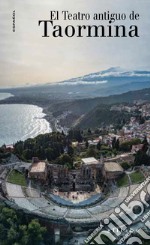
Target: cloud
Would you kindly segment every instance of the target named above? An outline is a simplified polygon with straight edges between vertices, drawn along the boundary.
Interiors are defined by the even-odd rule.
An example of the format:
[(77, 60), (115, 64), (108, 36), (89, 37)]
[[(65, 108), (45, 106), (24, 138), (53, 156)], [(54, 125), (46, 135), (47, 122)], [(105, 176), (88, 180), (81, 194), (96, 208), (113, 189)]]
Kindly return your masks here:
[(56, 84), (59, 85), (94, 85), (101, 84), (105, 84), (109, 81), (103, 80), (105, 81), (90, 81), (92, 82), (88, 81), (84, 81), (76, 79), (78, 80), (74, 81), (71, 81), (71, 80), (59, 83)]

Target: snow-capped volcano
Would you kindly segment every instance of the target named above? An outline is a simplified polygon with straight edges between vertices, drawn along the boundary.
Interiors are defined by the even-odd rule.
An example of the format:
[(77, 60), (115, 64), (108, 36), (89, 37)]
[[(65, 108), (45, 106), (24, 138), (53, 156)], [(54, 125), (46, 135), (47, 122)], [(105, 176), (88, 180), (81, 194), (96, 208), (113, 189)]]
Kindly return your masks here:
[[(43, 95), (43, 97), (47, 96), (54, 99), (75, 99), (90, 98), (107, 96), (111, 95), (120, 94), (130, 91), (139, 90), (146, 88), (150, 88), (150, 71), (132, 70), (126, 70), (119, 67), (113, 67), (106, 70), (100, 71), (101, 72), (92, 73), (79, 77), (70, 79), (56, 83), (48, 83), (44, 85), (32, 86), (30, 87), (20, 88), (21, 92), (34, 94), (39, 93), (37, 94)], [(15, 90), (19, 91), (19, 87), (18, 89)]]
[(100, 85), (107, 84), (106, 86), (122, 85), (125, 83), (135, 82), (150, 81), (150, 71), (129, 71), (122, 69), (119, 67), (113, 67), (106, 70), (94, 73), (89, 74), (84, 76), (71, 79), (60, 82), (59, 85)]

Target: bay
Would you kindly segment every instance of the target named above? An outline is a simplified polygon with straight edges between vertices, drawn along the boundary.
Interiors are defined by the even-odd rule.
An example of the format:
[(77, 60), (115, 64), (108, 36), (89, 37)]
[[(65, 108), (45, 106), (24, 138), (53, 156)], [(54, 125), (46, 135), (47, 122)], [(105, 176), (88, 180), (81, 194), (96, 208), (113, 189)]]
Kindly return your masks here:
[(15, 96), (10, 93), (0, 93), (0, 100), (3, 100), (10, 97)]
[(42, 118), (46, 115), (43, 113), (43, 109), (37, 106), (24, 104), (1, 104), (0, 107), (0, 146), (4, 144), (12, 144), (20, 140), (24, 140), (28, 138), (32, 138), (40, 134), (48, 133), (52, 131), (49, 123), (46, 119)]

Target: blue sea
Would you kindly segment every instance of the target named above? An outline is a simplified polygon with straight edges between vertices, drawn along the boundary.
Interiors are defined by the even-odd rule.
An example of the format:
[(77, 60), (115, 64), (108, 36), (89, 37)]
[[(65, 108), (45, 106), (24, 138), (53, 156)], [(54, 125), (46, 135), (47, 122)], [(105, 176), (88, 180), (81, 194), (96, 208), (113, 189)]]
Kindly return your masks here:
[[(24, 104), (1, 104), (0, 107), (0, 146), (4, 144), (12, 144), (20, 140), (25, 140), (25, 139), (34, 137), (40, 134), (48, 133), (52, 131), (49, 122), (45, 119), (44, 118), (45, 114), (43, 113), (43, 109), (37, 106)], [(13, 95), (6, 93), (0, 93), (0, 100), (1, 100), (9, 97)]]

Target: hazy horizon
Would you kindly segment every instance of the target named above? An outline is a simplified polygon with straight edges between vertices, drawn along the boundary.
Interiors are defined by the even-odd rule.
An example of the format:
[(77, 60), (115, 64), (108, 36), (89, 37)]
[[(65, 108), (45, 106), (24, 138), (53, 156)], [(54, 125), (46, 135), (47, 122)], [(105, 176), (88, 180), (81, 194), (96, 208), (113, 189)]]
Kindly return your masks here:
[[(93, 72), (89, 72), (88, 74), (84, 74), (78, 77), (79, 76), (74, 77), (70, 77), (64, 80), (57, 81), (44, 83), (33, 83), (19, 84), (13, 85), (1, 86), (0, 84), (0, 90), (3, 89), (19, 88), (39, 86), (47, 85), (64, 84), (64, 85), (67, 84), (71, 83), (72, 84), (71, 80), (78, 80), (81, 76), (81, 84), (82, 82), (82, 78), (90, 75), (95, 74), (106, 71), (110, 69), (117, 69), (118, 71), (119, 72), (115, 71), (118, 73), (118, 75), (115, 76), (119, 76), (119, 74), (119, 73), (124, 72), (132, 72), (130, 73), (137, 71), (141, 71), (150, 72), (150, 69), (140, 69), (136, 70), (128, 69), (124, 69), (121, 67), (110, 67), (106, 69)], [(88, 84), (86, 85), (94, 84), (94, 80), (92, 81), (90, 81), (84, 82), (84, 85)], [(107, 80), (103, 80), (96, 83), (104, 83), (108, 82)], [(111, 77), (111, 72), (110, 75)], [(131, 80), (130, 82), (132, 82)], [(142, 78), (142, 75), (141, 76)], [(149, 78), (149, 75), (148, 76)]]
[[(0, 20), (0, 33), (1, 37), (0, 42), (0, 87), (7, 87), (33, 85), (59, 82), (65, 80), (108, 69), (111, 67), (119, 67), (129, 70), (150, 70), (150, 53), (149, 49), (150, 37), (149, 29), (150, 25), (150, 1), (144, 0), (140, 3), (139, 0), (130, 1), (118, 0), (98, 0), (90, 1), (76, 0), (75, 4), (69, 0), (59, 0), (55, 1), (43, 0), (35, 0), (22, 2), (18, 0), (13, 0), (11, 3), (7, 0), (2, 0), (0, 4), (1, 9)], [(124, 22), (126, 26), (133, 24), (138, 25), (140, 37), (138, 38), (78, 38), (74, 37), (70, 38), (62, 37), (64, 38), (42, 38), (42, 30), (38, 25), (38, 20), (45, 19), (49, 19), (49, 10), (58, 10), (60, 11), (67, 10), (73, 13), (80, 12), (92, 14), (107, 11), (124, 13), (128, 14), (133, 10), (141, 15), (139, 21)], [(14, 9), (16, 14), (15, 20), (16, 24), (16, 33), (12, 32), (12, 16)], [(78, 24), (93, 24), (93, 21), (74, 21), (70, 23), (76, 26)], [(61, 20), (57, 22), (63, 26), (69, 23)], [(122, 22), (118, 21), (119, 25)]]

